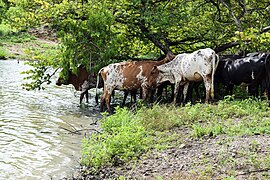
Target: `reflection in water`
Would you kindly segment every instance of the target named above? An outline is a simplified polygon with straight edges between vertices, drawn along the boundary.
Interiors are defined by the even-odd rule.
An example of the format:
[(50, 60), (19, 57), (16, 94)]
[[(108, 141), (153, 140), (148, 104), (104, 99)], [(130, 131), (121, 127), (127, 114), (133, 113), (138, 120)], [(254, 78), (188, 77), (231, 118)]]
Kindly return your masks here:
[[(81, 135), (71, 134), (65, 129), (84, 129), (93, 128), (90, 124), (101, 117), (95, 107), (94, 98), (91, 98), (89, 107), (79, 107), (79, 97), (74, 97), (72, 86), (64, 86), (58, 87), (53, 84), (48, 86), (45, 91), (27, 91), (22, 89), (21, 85), (24, 76), (20, 72), (30, 68), (29, 66), (23, 65), (23, 61), (18, 64), (15, 60), (2, 61), (0, 63), (0, 158), (0, 179), (60, 179), (71, 175), (75, 167), (79, 164), (81, 145), (81, 141), (85, 132)], [(89, 93), (94, 94), (94, 92)]]

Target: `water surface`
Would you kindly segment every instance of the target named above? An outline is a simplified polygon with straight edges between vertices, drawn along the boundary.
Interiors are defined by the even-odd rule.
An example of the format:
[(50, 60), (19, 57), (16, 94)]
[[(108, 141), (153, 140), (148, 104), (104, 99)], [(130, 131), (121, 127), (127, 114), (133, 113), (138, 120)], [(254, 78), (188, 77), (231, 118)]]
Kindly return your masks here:
[(74, 89), (71, 85), (67, 86), (56, 86), (54, 81), (51, 85), (46, 86), (46, 90), (36, 91), (27, 91), (22, 89), (21, 85), (24, 81), (22, 77), (26, 76), (20, 73), (20, 72), (31, 68), (22, 62), (18, 62), (15, 60), (0, 60), (0, 179), (59, 179), (71, 176), (75, 169), (78, 167), (80, 159), (81, 141), (85, 133), (90, 132), (86, 130), (79, 134), (73, 134), (68, 131), (87, 129), (97, 127), (90, 124), (100, 118), (100, 117), (92, 97), (89, 104), (82, 107), (79, 106), (79, 94), (74, 95)]

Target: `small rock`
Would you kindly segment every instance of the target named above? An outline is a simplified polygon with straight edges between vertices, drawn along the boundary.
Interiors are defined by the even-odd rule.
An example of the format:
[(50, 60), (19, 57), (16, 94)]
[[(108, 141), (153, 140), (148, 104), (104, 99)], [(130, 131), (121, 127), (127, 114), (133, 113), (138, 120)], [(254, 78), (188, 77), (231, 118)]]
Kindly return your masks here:
[(184, 143), (180, 144), (179, 148), (181, 149), (187, 146), (185, 145), (187, 144), (182, 144)]

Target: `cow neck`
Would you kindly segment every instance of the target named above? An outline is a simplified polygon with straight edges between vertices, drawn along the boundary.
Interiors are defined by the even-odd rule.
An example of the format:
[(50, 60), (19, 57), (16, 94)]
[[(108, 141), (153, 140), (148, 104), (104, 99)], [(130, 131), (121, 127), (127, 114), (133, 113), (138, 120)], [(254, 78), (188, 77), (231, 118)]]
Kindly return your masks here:
[(165, 58), (163, 60), (159, 61), (160, 62), (156, 65), (160, 65), (165, 64), (172, 61), (176, 56), (172, 54), (167, 54)]

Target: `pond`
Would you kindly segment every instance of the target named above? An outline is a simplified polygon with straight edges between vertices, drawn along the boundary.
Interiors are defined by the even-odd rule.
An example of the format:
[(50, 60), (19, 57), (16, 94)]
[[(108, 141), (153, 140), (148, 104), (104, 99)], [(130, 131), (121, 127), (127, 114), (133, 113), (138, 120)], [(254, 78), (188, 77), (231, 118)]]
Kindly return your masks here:
[[(46, 90), (36, 91), (27, 91), (21, 88), (21, 84), (24, 83), (23, 76), (20, 72), (30, 68), (21, 61), (13, 60), (0, 60), (0, 157), (0, 179), (60, 179), (66, 177), (70, 177), (74, 171), (79, 166), (80, 158), (81, 142), (85, 134), (89, 133), (89, 129), (97, 128), (97, 125), (90, 125), (101, 117), (94, 101), (94, 91), (89, 91), (92, 96), (88, 105), (79, 106), (79, 94), (74, 95), (74, 89), (71, 85), (59, 87), (55, 85), (55, 76), (51, 85), (46, 86)], [(79, 133), (70, 133), (76, 130), (83, 130)]]

